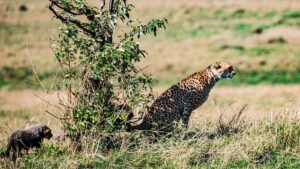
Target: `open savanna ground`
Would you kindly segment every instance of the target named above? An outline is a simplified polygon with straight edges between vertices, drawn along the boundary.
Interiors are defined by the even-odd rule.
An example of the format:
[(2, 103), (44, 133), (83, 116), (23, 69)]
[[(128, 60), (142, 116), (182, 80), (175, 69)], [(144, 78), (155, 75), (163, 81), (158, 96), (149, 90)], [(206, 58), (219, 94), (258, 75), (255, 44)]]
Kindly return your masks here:
[[(7, 135), (13, 130), (39, 122), (49, 124), (54, 134), (54, 139), (47, 141), (41, 150), (33, 150), (19, 159), (21, 168), (300, 168), (300, 125), (299, 121), (300, 95), (300, 2), (296, 0), (238, 0), (217, 1), (187, 0), (130, 0), (136, 7), (134, 18), (142, 18), (142, 23), (154, 18), (168, 18), (169, 24), (166, 31), (159, 31), (157, 37), (145, 36), (138, 41), (149, 55), (137, 65), (158, 80), (155, 90), (156, 96), (181, 79), (194, 72), (199, 70), (216, 61), (228, 61), (237, 68), (237, 76), (231, 81), (224, 80), (215, 86), (207, 102), (194, 112), (190, 121), (192, 131), (176, 131), (173, 136), (153, 141), (150, 136), (139, 133), (133, 133), (120, 139), (122, 143), (122, 148), (108, 152), (100, 151), (100, 141), (96, 140), (85, 146), (83, 152), (77, 153), (71, 149), (69, 143), (60, 141), (63, 134), (59, 121), (45, 112), (46, 109), (59, 115), (60, 111), (48, 103), (58, 104), (57, 92), (63, 97), (63, 91), (55, 92), (55, 85), (63, 78), (51, 49), (51, 38), (57, 36), (59, 24), (45, 7), (49, 1), (43, 0), (5, 0), (0, 2), (0, 152), (5, 149)], [(13, 164), (8, 160), (0, 160), (0, 168), (13, 168)], [(244, 105), (248, 105), (242, 112), (241, 117), (237, 116)]]

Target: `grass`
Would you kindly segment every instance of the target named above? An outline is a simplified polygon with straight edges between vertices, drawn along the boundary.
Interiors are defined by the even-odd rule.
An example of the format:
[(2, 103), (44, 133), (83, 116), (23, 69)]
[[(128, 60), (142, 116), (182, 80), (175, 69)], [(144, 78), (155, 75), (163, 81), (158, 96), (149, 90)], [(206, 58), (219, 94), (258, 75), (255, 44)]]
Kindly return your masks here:
[(28, 34), (28, 29), (29, 29), (28, 25), (24, 24), (14, 24), (2, 22), (0, 22), (0, 37), (1, 35), (0, 43), (1, 45), (5, 45), (9, 46), (18, 45), (22, 43), (24, 39), (23, 38), (24, 34), (25, 36), (27, 32)]
[(28, 112), (20, 110), (16, 111), (13, 112), (13, 111), (0, 110), (0, 117), (3, 119), (16, 119), (29, 120), (30, 116), (30, 114)]
[[(273, 70), (265, 70), (262, 68), (258, 69), (260, 70), (252, 70), (254, 69), (246, 70), (238, 70), (238, 74), (231, 80), (229, 81), (225, 79), (218, 82), (218, 86), (224, 86), (255, 85), (263, 84), (272, 85), (278, 85), (299, 84), (300, 82), (300, 71), (299, 69), (293, 70), (287, 70), (279, 68), (277, 68)], [(158, 86), (170, 86), (174, 84), (180, 80), (180, 78), (174, 78), (170, 79), (164, 78), (163, 80), (159, 80)]]
[(289, 71), (277, 69), (277, 70), (266, 71), (264, 70), (240, 71), (238, 76), (237, 76), (231, 81), (226, 81), (224, 80), (220, 82), (220, 85), (244, 85), (249, 84), (253, 85), (264, 84), (273, 84), (271, 85), (278, 84), (291, 84), (300, 83), (300, 70), (298, 69), (294, 71)]
[[(243, 9), (222, 8), (210, 9), (196, 9), (192, 8), (187, 10), (189, 12), (184, 12), (189, 14), (186, 19), (190, 24), (190, 25), (194, 25), (194, 23), (200, 23), (197, 27), (191, 26), (182, 25), (181, 21), (177, 23), (177, 22), (171, 23), (170, 30), (166, 33), (168, 38), (179, 40), (190, 38), (209, 38), (217, 34), (223, 34), (225, 30), (231, 32), (239, 37), (247, 37), (251, 36), (259, 29), (263, 31), (274, 28), (279, 26), (288, 25), (295, 26), (295, 22), (289, 22), (286, 20), (293, 20), (297, 21), (297, 18), (299, 18), (299, 12), (297, 11), (277, 12), (273, 11), (269, 12), (265, 12), (260, 10), (254, 11)], [(273, 21), (269, 22), (271, 18)], [(239, 22), (232, 22), (237, 21)]]
[[(153, 141), (152, 135), (137, 132), (122, 136), (123, 143), (121, 147), (115, 148), (109, 151), (104, 151), (98, 148), (101, 143), (96, 141), (99, 139), (89, 139), (82, 152), (76, 152), (67, 144), (55, 144), (47, 143), (39, 150), (34, 150), (22, 157), (19, 161), (20, 168), (122, 168), (275, 168), (296, 168), (300, 166), (300, 150), (298, 145), (300, 144), (300, 124), (293, 111), (274, 119), (264, 120), (255, 124), (247, 123), (248, 125), (244, 127), (245, 121), (242, 121), (241, 116), (233, 116), (226, 120), (222, 120), (216, 124), (204, 127), (200, 130), (190, 130), (180, 129), (174, 132), (171, 136), (158, 138)], [(228, 132), (225, 135), (221, 126), (225, 126), (244, 129), (233, 132)], [(0, 165), (4, 168), (9, 168), (13, 165), (8, 162), (0, 161)], [(214, 137), (210, 137), (213, 133)], [(229, 131), (235, 130), (225, 130)]]
[(271, 48), (259, 47), (253, 47), (255, 48), (251, 48), (249, 51), (250, 55), (253, 56), (265, 56), (269, 55), (273, 52), (276, 52), (276, 50)]
[(249, 34), (252, 34), (253, 26), (253, 25), (245, 23), (239, 23), (235, 25), (234, 24), (233, 30), (237, 35), (242, 36), (246, 36), (248, 35), (249, 37)]
[[(37, 89), (41, 88), (40, 84), (33, 70), (34, 69), (27, 66), (21, 66), (15, 67), (5, 66), (0, 69), (0, 88), (3, 87), (14, 89), (34, 88)], [(46, 83), (46, 87), (50, 87), (55, 79), (61, 79), (62, 77), (61, 73), (57, 73), (52, 71), (53, 70), (44, 70), (44, 71), (40, 73), (36, 73), (39, 79), (42, 83)]]

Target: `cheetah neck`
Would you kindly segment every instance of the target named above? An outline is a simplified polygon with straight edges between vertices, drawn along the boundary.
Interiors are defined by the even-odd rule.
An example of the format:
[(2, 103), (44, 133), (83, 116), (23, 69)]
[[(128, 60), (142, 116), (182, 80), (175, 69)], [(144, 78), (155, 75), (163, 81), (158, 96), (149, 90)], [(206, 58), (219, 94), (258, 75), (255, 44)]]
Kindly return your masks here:
[(197, 81), (197, 88), (201, 89), (201, 90), (205, 89), (208, 90), (212, 89), (218, 80), (220, 78), (218, 78), (210, 71), (206, 69), (207, 70), (205, 70), (198, 72), (197, 72), (189, 77), (183, 81), (184, 83), (180, 83), (181, 86), (189, 85), (189, 83), (185, 83), (186, 82), (192, 80), (190, 79), (194, 79), (194, 81)]
[(207, 79), (208, 83), (213, 83), (213, 84), (217, 83), (220, 79), (220, 77), (216, 76), (210, 69), (206, 69), (203, 71), (203, 75), (204, 73), (208, 78)]
[(202, 71), (197, 73), (197, 79), (202, 82), (199, 84), (202, 84), (203, 87), (207, 87), (211, 88), (218, 82), (219, 78), (212, 73), (214, 72), (212, 72), (208, 69), (206, 69)]
[(189, 76), (188, 77), (177, 84), (180, 88), (184, 88), (189, 87), (195, 88), (201, 90), (209, 90), (213, 88), (216, 83), (216, 82), (220, 79), (214, 75), (210, 70), (206, 69), (205, 70), (197, 72)]

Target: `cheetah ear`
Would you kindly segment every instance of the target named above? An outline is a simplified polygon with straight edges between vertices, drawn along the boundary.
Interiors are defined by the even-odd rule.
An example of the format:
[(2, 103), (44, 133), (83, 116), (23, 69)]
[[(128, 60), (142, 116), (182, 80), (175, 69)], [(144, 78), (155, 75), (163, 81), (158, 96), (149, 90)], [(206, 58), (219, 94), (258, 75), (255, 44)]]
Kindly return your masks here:
[(210, 67), (216, 69), (220, 69), (221, 67), (221, 65), (217, 63), (212, 64)]
[(211, 65), (213, 66), (212, 67), (216, 69), (220, 69), (221, 67), (221, 65), (216, 63)]

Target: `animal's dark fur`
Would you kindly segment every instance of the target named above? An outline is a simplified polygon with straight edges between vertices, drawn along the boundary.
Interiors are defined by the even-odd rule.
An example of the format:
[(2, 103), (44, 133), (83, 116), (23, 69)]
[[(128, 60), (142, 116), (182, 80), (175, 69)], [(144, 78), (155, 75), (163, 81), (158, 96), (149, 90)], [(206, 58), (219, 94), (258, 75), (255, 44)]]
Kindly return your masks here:
[(6, 157), (10, 157), (10, 153), (12, 152), (12, 158), (14, 162), (15, 162), (18, 157), (19, 157), (22, 150), (28, 151), (29, 149), (34, 147), (39, 148), (41, 147), (41, 144), (44, 138), (49, 139), (53, 136), (51, 130), (48, 126), (40, 124), (38, 124), (26, 128), (24, 129), (19, 129), (15, 131), (8, 137), (8, 141), (7, 148), (5, 154)]
[(0, 159), (6, 156), (7, 155), (3, 152), (0, 152)]

